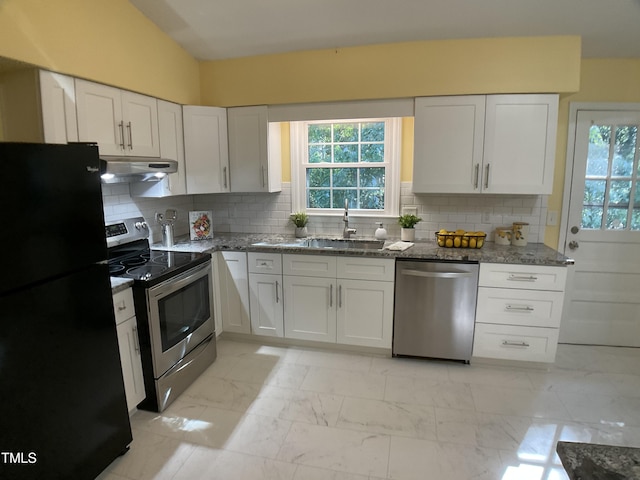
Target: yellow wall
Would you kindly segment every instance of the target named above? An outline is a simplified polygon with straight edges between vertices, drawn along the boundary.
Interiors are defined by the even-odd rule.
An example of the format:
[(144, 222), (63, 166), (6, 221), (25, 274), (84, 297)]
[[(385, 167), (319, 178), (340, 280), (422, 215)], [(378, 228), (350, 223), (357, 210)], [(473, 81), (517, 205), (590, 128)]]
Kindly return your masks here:
[(581, 49), (580, 38), (575, 36), (560, 36), (411, 42), (300, 52), (207, 62), (201, 64), (202, 103), (206, 105), (230, 106), (389, 98), (435, 95), (489, 93), (578, 92)]
[[(640, 102), (640, 59), (583, 59), (581, 67), (580, 89), (578, 93), (562, 95), (560, 100), (555, 170), (553, 192), (548, 201), (548, 209), (560, 212), (562, 208), (562, 201), (565, 178), (567, 140), (568, 136), (569, 110), (569, 102)], [(545, 238), (545, 244), (557, 249), (560, 231), (560, 225), (556, 227), (546, 227)]]
[(104, 83), (181, 103), (196, 104), (200, 102), (199, 63), (169, 37), (163, 33), (126, 0), (0, 0), (0, 56), (29, 63), (55, 71)]

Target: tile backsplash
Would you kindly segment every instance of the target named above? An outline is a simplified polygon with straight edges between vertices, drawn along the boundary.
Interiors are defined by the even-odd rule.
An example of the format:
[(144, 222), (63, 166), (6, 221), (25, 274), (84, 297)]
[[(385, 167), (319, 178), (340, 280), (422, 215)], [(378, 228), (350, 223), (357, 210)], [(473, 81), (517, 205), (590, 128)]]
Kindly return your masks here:
[[(293, 234), (294, 228), (288, 219), (291, 212), (291, 194), (290, 183), (283, 183), (281, 193), (240, 193), (181, 196), (158, 199), (130, 197), (129, 184), (103, 184), (103, 196), (105, 217), (107, 221), (133, 216), (142, 215), (151, 226), (151, 241), (156, 242), (161, 240), (160, 227), (154, 222), (155, 212), (163, 212), (168, 208), (175, 208), (179, 214), (175, 229), (175, 236), (188, 234), (188, 211), (193, 210), (211, 210), (213, 214), (213, 232)], [(462, 195), (412, 194), (410, 181), (401, 185), (401, 207), (414, 206), (422, 221), (416, 225), (416, 239), (434, 239), (434, 233), (442, 228), (450, 230), (460, 229), (487, 232), (492, 242), (495, 227), (509, 225), (517, 220), (530, 223), (530, 242), (543, 242), (547, 210), (547, 195)], [(357, 229), (357, 236), (373, 236), (377, 222), (382, 222), (391, 237), (400, 237), (400, 229), (396, 218), (382, 217), (376, 218), (351, 215), (350, 226)], [(341, 215), (329, 216), (311, 216), (307, 230), (313, 235), (341, 235), (344, 226)]]

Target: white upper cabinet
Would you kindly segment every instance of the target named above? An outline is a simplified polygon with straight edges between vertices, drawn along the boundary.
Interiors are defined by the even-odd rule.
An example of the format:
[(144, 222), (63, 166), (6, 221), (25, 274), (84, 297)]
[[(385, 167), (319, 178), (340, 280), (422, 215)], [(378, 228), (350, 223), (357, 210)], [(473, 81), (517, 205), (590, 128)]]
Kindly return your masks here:
[(75, 100), (75, 85), (74, 78), (47, 71), (41, 70), (39, 74), (43, 129), (45, 143), (56, 143), (61, 144), (78, 141), (78, 133)]
[(281, 163), (279, 123), (268, 124), (267, 106), (254, 106), (250, 107), (227, 108), (229, 153), (229, 162), (231, 178), (231, 192), (274, 192), (281, 191)]
[(160, 157), (157, 103), (155, 98), (142, 95), (95, 83), (76, 79), (76, 102), (79, 140), (85, 142), (97, 142), (101, 155), (116, 155)]
[(178, 171), (168, 175), (160, 181), (154, 182), (135, 182), (130, 185), (131, 195), (142, 197), (164, 197), (186, 194), (186, 178), (184, 144), (182, 109), (181, 105), (158, 99), (158, 118), (160, 153), (161, 158), (178, 161)]
[(551, 194), (552, 188), (558, 108), (558, 95), (490, 95), (486, 96), (463, 96), (419, 98), (415, 102), (415, 117), (413, 191), (417, 193), (482, 193), (505, 194)]
[(230, 191), (228, 142), (227, 137), (227, 117), (226, 108), (198, 106), (183, 106), (184, 139), (187, 194), (223, 193)]

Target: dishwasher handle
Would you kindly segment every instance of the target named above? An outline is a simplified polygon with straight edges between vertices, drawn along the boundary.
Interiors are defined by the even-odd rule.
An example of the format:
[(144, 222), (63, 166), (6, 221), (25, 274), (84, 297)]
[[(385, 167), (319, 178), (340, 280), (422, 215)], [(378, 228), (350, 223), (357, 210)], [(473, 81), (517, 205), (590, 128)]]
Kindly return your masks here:
[(418, 277), (439, 278), (445, 278), (452, 279), (470, 277), (475, 275), (471, 272), (436, 272), (426, 271), (411, 269), (404, 269), (400, 271), (402, 275), (414, 276)]

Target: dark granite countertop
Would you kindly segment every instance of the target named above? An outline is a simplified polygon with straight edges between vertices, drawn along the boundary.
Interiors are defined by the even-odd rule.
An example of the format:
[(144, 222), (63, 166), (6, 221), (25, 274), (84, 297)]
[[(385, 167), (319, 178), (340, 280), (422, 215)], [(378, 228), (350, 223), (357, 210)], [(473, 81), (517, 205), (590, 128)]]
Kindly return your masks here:
[(133, 279), (128, 278), (114, 277), (110, 277), (111, 282), (112, 294), (113, 295), (129, 288), (133, 285), (134, 281)]
[(612, 446), (595, 444), (567, 442), (559, 441), (556, 450), (568, 475), (571, 480), (625, 480), (640, 479), (640, 448)]
[[(419, 240), (411, 247), (403, 251), (383, 250), (362, 250), (354, 248), (344, 249), (319, 249), (304, 247), (302, 243), (304, 239), (297, 239), (292, 236), (267, 234), (216, 234), (213, 239), (201, 241), (190, 241), (188, 236), (178, 237), (174, 246), (165, 247), (158, 243), (151, 246), (152, 249), (160, 250), (198, 252), (227, 250), (234, 251), (256, 251), (280, 253), (326, 254), (392, 258), (408, 258), (463, 261), (475, 261), (488, 263), (525, 264), (534, 265), (565, 266), (574, 262), (545, 244), (533, 243), (523, 247), (496, 245), (492, 242), (486, 242), (481, 249), (455, 248), (440, 248), (435, 241)], [(400, 239), (388, 239), (385, 244), (386, 247)], [(355, 237), (356, 240), (373, 240), (373, 238)], [(338, 237), (318, 236), (308, 238), (340, 238)]]

